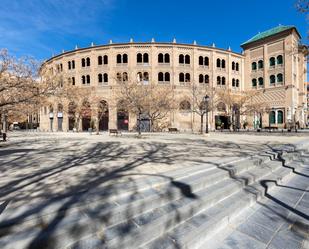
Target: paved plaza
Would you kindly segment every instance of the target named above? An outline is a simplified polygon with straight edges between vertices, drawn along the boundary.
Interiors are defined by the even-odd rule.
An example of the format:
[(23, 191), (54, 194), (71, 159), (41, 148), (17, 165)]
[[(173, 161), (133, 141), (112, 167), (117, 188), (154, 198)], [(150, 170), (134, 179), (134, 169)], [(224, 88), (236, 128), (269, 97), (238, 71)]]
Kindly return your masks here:
[[(171, 190), (164, 193), (164, 198), (177, 198), (172, 195), (177, 189), (185, 200), (191, 200), (196, 198), (189, 181), (176, 181), (176, 179), (202, 170), (211, 172), (215, 168), (232, 163), (241, 162), (245, 159), (271, 152), (283, 144), (297, 144), (308, 140), (309, 134), (255, 134), (213, 133), (209, 136), (194, 134), (170, 134), (166, 133), (144, 134), (141, 139), (130, 133), (119, 136), (109, 136), (106, 132), (99, 135), (84, 133), (59, 133), (13, 132), (9, 134), (7, 143), (0, 143), (0, 163), (1, 167), (0, 190), (0, 248), (107, 248), (105, 242), (107, 234), (105, 228), (123, 214), (115, 212), (124, 202), (126, 206), (126, 217), (134, 217), (133, 212), (143, 212), (147, 209), (138, 209), (131, 202), (159, 190), (154, 187), (157, 183), (169, 182)], [(306, 248), (309, 231), (308, 226), (309, 201), (308, 160), (306, 164), (300, 166), (299, 174), (291, 174), (282, 186), (278, 185), (267, 192), (265, 199), (249, 208), (234, 224), (227, 227), (225, 238), (218, 236), (218, 241), (223, 240), (210, 248)], [(140, 248), (173, 248), (167, 246), (153, 247), (149, 245)], [(290, 244), (282, 242), (281, 238), (288, 240)], [(114, 237), (121, 236), (116, 233), (108, 236)], [(121, 248), (130, 247), (124, 243)], [(268, 186), (272, 181), (264, 182)], [(288, 227), (293, 227), (294, 234)], [(130, 229), (121, 232), (129, 233)], [(136, 227), (141, 225), (135, 221)]]

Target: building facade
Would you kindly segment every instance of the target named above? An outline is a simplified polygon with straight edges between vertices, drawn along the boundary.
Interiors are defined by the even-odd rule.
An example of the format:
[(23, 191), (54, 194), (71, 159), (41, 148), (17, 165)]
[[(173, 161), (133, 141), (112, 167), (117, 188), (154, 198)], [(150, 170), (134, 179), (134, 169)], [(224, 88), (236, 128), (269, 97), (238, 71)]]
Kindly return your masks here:
[[(226, 88), (237, 94), (250, 90), (257, 93), (254, 101), (268, 106), (267, 110), (257, 112), (240, 118), (239, 123), (247, 122), (249, 127), (259, 126), (263, 127), (269, 125), (283, 127), (293, 123), (303, 127), (306, 122), (306, 64), (304, 52), (304, 48), (300, 43), (300, 35), (294, 26), (280, 26), (259, 34), (241, 45), (243, 53), (235, 53), (230, 50), (218, 49), (214, 45), (210, 47), (193, 44), (178, 44), (175, 39), (172, 43), (158, 43), (153, 40), (148, 43), (136, 43), (132, 41), (128, 43), (93, 46), (62, 53), (47, 60), (41, 67), (52, 69), (53, 73), (61, 75), (71, 84), (77, 87), (85, 88), (89, 87), (99, 95), (108, 108), (99, 125), (100, 130), (115, 129), (133, 130), (137, 122), (136, 117), (131, 113), (124, 113), (115, 99), (115, 89), (120, 86), (118, 81), (142, 80), (145, 84), (171, 85), (179, 108), (171, 111), (167, 126), (175, 127), (181, 130), (199, 130), (201, 120), (190, 108), (191, 103), (190, 94), (192, 84), (214, 89), (219, 88)], [(55, 130), (61, 130), (65, 131), (73, 129), (72, 123), (68, 109), (68, 104), (52, 102), (52, 105), (40, 107), (40, 129), (44, 131)], [(215, 129), (217, 120), (228, 122), (230, 114), (226, 112), (226, 107), (220, 107), (212, 109), (208, 122), (211, 129)], [(97, 118), (97, 112), (92, 111), (85, 120), (80, 121), (79, 129), (86, 130), (89, 126), (89, 120)], [(182, 108), (184, 100), (188, 103), (186, 108)]]

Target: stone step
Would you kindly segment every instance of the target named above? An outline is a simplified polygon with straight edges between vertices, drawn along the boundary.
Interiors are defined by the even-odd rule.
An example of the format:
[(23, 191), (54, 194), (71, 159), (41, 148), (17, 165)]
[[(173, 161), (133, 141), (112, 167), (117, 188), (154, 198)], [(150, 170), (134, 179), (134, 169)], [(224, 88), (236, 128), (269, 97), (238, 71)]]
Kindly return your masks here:
[[(231, 178), (226, 179), (210, 187), (194, 193), (196, 197), (192, 199), (186, 198), (171, 202), (166, 205), (139, 216), (130, 221), (137, 225), (132, 227), (130, 232), (125, 234), (118, 234), (117, 231), (121, 231), (121, 227), (129, 225), (128, 223), (120, 224), (116, 226), (108, 228), (106, 232), (107, 237), (106, 238), (109, 248), (119, 248), (119, 243), (125, 242), (127, 248), (135, 248), (150, 241), (154, 238), (162, 235), (193, 216), (215, 205), (219, 202), (239, 192), (245, 186), (252, 183), (270, 173), (279, 169), (281, 166), (280, 162), (275, 161), (265, 165), (261, 165), (253, 168), (250, 173), (246, 172), (235, 176), (235, 179)], [(248, 177), (248, 180), (244, 181), (245, 177)]]
[[(147, 244), (140, 247), (140, 248), (155, 249), (162, 248), (166, 249), (179, 248), (202, 249), (207, 248), (211, 248), (209, 241), (211, 239), (213, 244), (214, 236), (218, 234), (222, 235), (229, 224), (236, 217), (263, 196), (264, 192), (263, 188), (257, 181), (252, 184), (247, 186), (240, 191), (219, 202), (214, 206), (199, 213), (194, 216), (163, 235), (159, 238)], [(267, 178), (273, 180), (280, 180), (289, 175), (291, 171), (283, 168), (278, 168), (267, 175), (263, 176), (261, 179)]]

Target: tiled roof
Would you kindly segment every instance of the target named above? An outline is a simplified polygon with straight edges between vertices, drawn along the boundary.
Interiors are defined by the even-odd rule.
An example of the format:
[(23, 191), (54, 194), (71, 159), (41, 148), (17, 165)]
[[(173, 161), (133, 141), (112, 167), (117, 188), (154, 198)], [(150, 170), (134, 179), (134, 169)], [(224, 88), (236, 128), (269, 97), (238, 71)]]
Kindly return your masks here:
[(255, 41), (268, 37), (281, 32), (292, 28), (295, 28), (295, 26), (290, 26), (292, 25), (286, 26), (280, 25), (278, 26), (273, 28), (265, 31), (263, 32), (261, 32), (254, 36), (250, 39), (240, 45), (242, 46)]

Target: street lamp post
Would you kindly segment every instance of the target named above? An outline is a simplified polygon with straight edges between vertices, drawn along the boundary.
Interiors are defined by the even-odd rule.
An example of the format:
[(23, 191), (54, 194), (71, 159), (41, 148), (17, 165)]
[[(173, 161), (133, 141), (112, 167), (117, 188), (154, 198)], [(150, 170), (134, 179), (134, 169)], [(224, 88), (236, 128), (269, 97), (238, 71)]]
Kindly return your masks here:
[(208, 106), (210, 98), (207, 94), (204, 98), (205, 105), (206, 117), (206, 134), (209, 133), (208, 124)]

